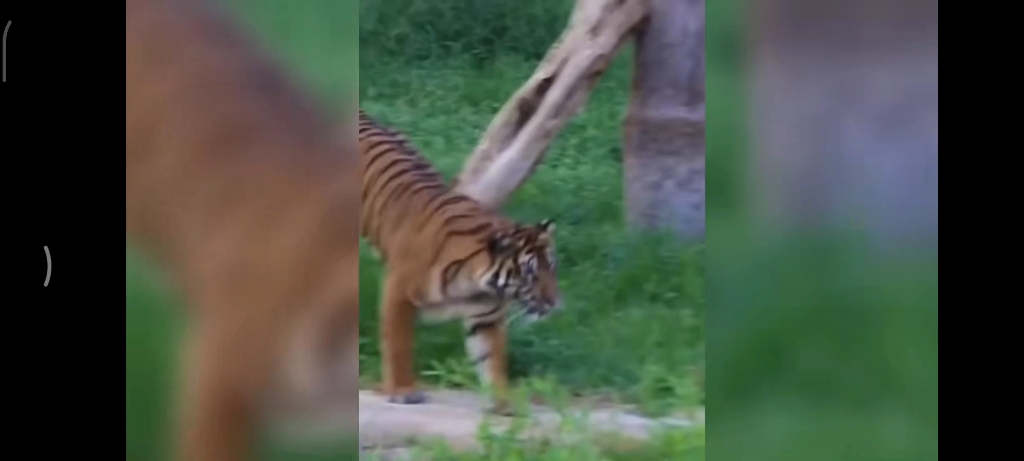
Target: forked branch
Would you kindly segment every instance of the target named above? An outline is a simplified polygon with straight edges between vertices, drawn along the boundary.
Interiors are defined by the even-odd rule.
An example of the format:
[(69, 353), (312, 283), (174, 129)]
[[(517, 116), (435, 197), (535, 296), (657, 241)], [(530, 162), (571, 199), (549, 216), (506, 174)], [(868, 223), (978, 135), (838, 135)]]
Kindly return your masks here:
[(635, 26), (647, 15), (648, 0), (576, 0), (568, 26), (551, 48), (534, 73), (503, 107), (494, 118), (472, 154), (465, 163), (455, 186), (457, 190), (493, 208), (499, 208), (505, 201), (532, 173), (556, 135), (584, 106), (591, 91)]

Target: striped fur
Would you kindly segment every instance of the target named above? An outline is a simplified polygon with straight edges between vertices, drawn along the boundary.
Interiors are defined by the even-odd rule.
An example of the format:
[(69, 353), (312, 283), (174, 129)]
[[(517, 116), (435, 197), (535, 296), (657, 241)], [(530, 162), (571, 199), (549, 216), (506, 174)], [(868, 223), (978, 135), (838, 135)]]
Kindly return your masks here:
[(413, 329), (417, 312), (429, 320), (461, 319), (465, 325), (467, 353), (476, 366), (481, 383), (493, 387), (496, 409), (507, 409), (507, 360), (505, 320), (508, 301), (518, 301), (531, 321), (544, 317), (559, 305), (555, 268), (554, 223), (549, 220), (533, 225), (521, 225), (487, 209), (467, 196), (452, 191), (444, 182), (442, 177), (411, 145), (405, 137), (377, 123), (360, 109), (358, 134), (363, 170), (361, 233), (378, 252), (386, 267), (381, 308), (381, 337), (384, 380), (383, 389), (392, 402), (419, 403), (426, 397), (416, 390), (413, 366)]

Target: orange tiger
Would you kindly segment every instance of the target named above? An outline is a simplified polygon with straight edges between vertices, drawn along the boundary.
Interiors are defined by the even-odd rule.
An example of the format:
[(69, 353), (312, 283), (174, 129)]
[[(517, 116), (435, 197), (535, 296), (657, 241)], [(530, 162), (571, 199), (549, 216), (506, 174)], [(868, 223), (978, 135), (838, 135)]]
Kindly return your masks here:
[(429, 322), (461, 318), (466, 329), (465, 347), (482, 383), (494, 389), (493, 412), (510, 413), (508, 398), (506, 308), (508, 301), (518, 301), (530, 322), (545, 317), (561, 305), (557, 286), (554, 232), (555, 224), (549, 219), (534, 225), (521, 225), (489, 210), (471, 198), (453, 191), (429, 162), (416, 151), (404, 136), (377, 123), (360, 108), (358, 138), (363, 170), (361, 234), (376, 249), (386, 268), (380, 309), (383, 391), (392, 403), (417, 404), (426, 401), (426, 395), (416, 388), (413, 360), (414, 323), (418, 312)]

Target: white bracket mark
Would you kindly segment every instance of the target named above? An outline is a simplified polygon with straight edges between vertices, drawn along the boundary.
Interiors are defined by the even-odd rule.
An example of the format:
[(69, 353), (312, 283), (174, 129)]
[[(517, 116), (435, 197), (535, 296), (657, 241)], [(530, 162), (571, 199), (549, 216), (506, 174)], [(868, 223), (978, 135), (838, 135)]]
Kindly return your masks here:
[(43, 246), (46, 257), (47, 263), (47, 270), (46, 275), (43, 286), (47, 288), (51, 275), (52, 265), (50, 253), (47, 246)]

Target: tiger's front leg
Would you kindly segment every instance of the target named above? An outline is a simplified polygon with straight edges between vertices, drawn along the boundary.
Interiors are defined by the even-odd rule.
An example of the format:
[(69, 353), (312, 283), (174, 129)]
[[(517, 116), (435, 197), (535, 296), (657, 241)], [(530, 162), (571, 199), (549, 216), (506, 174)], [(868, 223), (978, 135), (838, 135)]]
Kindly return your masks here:
[(470, 361), (474, 364), (481, 384), (489, 388), (493, 394), (493, 406), (488, 410), (494, 413), (502, 415), (513, 415), (513, 409), (509, 400), (508, 381), (507, 331), (503, 318), (497, 321), (491, 319), (485, 320), (469, 320), (465, 321), (466, 331), (466, 348)]
[(387, 274), (382, 297), (380, 317), (381, 325), (380, 337), (382, 361), (383, 391), (391, 403), (410, 404), (418, 404), (426, 401), (426, 395), (416, 388), (416, 378), (414, 366), (414, 333), (416, 314), (415, 308), (401, 290), (396, 278)]

